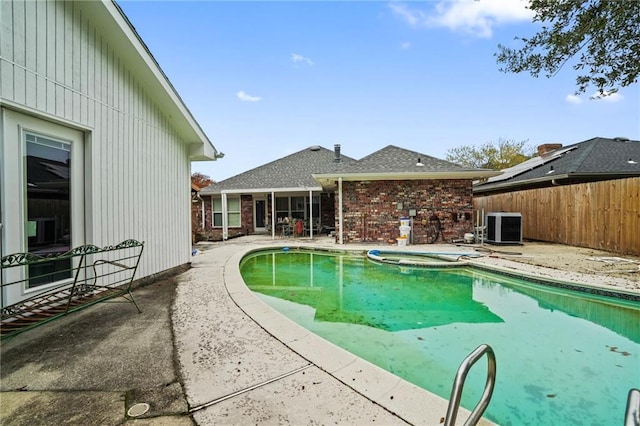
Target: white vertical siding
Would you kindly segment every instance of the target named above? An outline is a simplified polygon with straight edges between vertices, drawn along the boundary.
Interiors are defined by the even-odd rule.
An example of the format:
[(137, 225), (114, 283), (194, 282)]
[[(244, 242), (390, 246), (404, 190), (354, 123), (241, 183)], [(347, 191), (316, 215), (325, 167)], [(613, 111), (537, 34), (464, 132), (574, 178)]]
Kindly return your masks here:
[(49, 115), (88, 129), (85, 164), (87, 203), (87, 242), (101, 246), (118, 243), (129, 238), (145, 241), (146, 245), (139, 273), (140, 278), (190, 261), (189, 146), (171, 126), (168, 119), (145, 91), (143, 82), (137, 80), (135, 70), (129, 69), (114, 47), (110, 45), (75, 1), (0, 1), (0, 97), (10, 105), (25, 106), (24, 111)]
[[(35, 67), (36, 88), (35, 101), (35, 109), (46, 110), (47, 106), (47, 82), (44, 77), (47, 73), (47, 65), (48, 61), (47, 50), (47, 35), (46, 31), (39, 31), (35, 27), (33, 31), (35, 35), (35, 56), (36, 60)], [(34, 2), (36, 20), (32, 20), (34, 27), (38, 21), (47, 21), (48, 6), (46, 2)]]
[[(8, 2), (4, 2), (0, 1), (0, 29), (1, 33), (0, 42), (0, 58), (5, 57), (10, 58), (14, 58), (13, 49), (13, 21), (5, 23), (4, 21), (13, 16), (13, 10), (12, 5)], [(13, 66), (5, 65), (1, 59), (0, 62), (0, 96), (7, 96), (15, 97), (13, 89), (14, 82), (13, 71)]]

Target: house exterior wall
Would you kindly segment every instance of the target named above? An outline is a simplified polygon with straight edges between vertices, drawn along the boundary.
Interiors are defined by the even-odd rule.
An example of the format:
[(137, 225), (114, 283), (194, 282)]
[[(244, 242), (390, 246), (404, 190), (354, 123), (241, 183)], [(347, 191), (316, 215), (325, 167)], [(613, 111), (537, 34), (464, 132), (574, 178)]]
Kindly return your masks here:
[(253, 196), (249, 195), (241, 195), (241, 229), (242, 235), (248, 235), (254, 232), (254, 225), (253, 202)]
[[(393, 181), (380, 181), (343, 182), (343, 242), (394, 242), (399, 235), (400, 217), (408, 217), (410, 209), (416, 209), (416, 216), (413, 221), (413, 244), (423, 244), (431, 242), (431, 225), (439, 223), (440, 229), (438, 241), (449, 241), (463, 237), (464, 233), (472, 232), (473, 226), (472, 182), (468, 180), (417, 180)], [(339, 213), (336, 202), (335, 218), (337, 230)], [(403, 203), (400, 210), (398, 203)]]
[(199, 240), (199, 236), (203, 229), (203, 203), (205, 202), (200, 199), (192, 197), (191, 212), (191, 229), (192, 243), (195, 243), (203, 239), (201, 237)]
[[(222, 240), (221, 229), (219, 239), (215, 239), (211, 237), (210, 233), (212, 229), (212, 197), (200, 194), (200, 199), (198, 203), (192, 203), (192, 215), (195, 219), (193, 220), (194, 226), (192, 229), (192, 238), (194, 242)], [(204, 216), (204, 228), (203, 225), (203, 214)]]
[(320, 196), (320, 210), (321, 224), (324, 229), (330, 228), (334, 228), (336, 207), (335, 204), (335, 193), (331, 192), (323, 192)]
[[(130, 238), (145, 242), (145, 248), (137, 274), (138, 279), (190, 262), (190, 203), (189, 196), (190, 174), (189, 145), (179, 137), (169, 120), (151, 98), (144, 81), (139, 81), (135, 73), (120, 56), (117, 46), (109, 45), (101, 31), (101, 24), (94, 23), (83, 11), (80, 3), (68, 1), (0, 1), (0, 101), (4, 107), (84, 131), (84, 173), (86, 230), (85, 242), (100, 246), (116, 244)], [(5, 140), (4, 144), (19, 143)], [(3, 161), (20, 161), (14, 158)]]
[[(212, 195), (200, 195), (201, 199), (204, 200), (204, 209), (205, 225), (202, 229), (203, 203), (199, 199), (197, 203), (192, 203), (192, 237), (194, 242), (203, 241), (223, 241), (222, 227), (213, 227), (212, 214)], [(232, 238), (245, 235), (249, 235), (254, 233), (254, 197), (251, 195), (241, 195), (241, 227), (229, 227), (228, 232), (228, 238)], [(321, 224), (325, 227), (332, 227), (334, 223), (335, 193), (321, 193), (320, 198), (321, 208), (320, 212), (321, 218)], [(271, 198), (267, 197), (267, 223), (271, 223)]]
[[(223, 241), (223, 236), (222, 227), (213, 227), (213, 197), (210, 195), (201, 195), (203, 202), (192, 203), (192, 217), (197, 218), (197, 225), (192, 230), (194, 242), (205, 241)], [(250, 195), (241, 195), (241, 227), (228, 227), (228, 238), (233, 238), (253, 233), (253, 197)], [(204, 205), (204, 228), (202, 228), (202, 213)]]
[[(222, 240), (221, 229), (219, 239), (214, 239), (210, 234), (212, 229), (212, 196), (200, 195), (200, 200), (196, 203), (192, 203), (192, 223), (194, 224), (192, 228), (192, 238), (194, 242), (207, 241)], [(203, 225), (203, 215), (204, 217), (204, 228)]]

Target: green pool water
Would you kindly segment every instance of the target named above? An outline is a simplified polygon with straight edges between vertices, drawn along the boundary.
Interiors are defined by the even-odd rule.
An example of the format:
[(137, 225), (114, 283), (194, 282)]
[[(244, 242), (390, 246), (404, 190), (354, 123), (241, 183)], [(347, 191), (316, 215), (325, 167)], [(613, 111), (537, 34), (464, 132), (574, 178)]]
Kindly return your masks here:
[[(305, 328), (349, 351), (417, 385), (448, 399), (457, 369), (464, 358), (480, 344), (487, 343), (495, 350), (497, 362), (496, 389), (484, 416), (502, 425), (606, 425), (623, 423), (628, 390), (640, 387), (640, 303), (562, 290), (468, 268), (434, 269), (373, 263), (363, 256), (345, 253), (271, 250), (251, 254), (242, 260), (241, 273), (247, 286), (268, 304)], [(467, 376), (461, 405), (472, 410), (481, 395), (486, 375), (486, 361), (479, 361)]]

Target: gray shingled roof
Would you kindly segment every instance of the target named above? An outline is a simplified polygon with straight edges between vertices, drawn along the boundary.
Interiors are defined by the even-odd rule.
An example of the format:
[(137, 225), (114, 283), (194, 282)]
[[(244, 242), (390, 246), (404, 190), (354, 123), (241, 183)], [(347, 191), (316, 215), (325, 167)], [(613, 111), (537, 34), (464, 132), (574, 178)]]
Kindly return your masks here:
[[(357, 161), (342, 154), (340, 163), (335, 161), (335, 152), (319, 146), (310, 147), (280, 159), (211, 185), (199, 191), (202, 195), (217, 194), (224, 190), (263, 190), (294, 189), (306, 190), (320, 187), (319, 180), (326, 186), (330, 186), (334, 176), (348, 177), (352, 175), (356, 179), (362, 175), (378, 175), (379, 179), (431, 178), (435, 175), (455, 174), (459, 177), (464, 176), (468, 179), (484, 176), (491, 176), (494, 172), (487, 169), (466, 168), (450, 162), (417, 152), (390, 145)], [(417, 165), (419, 160), (421, 165)]]
[(378, 180), (412, 180), (435, 179), (476, 179), (492, 177), (500, 173), (489, 169), (468, 168), (421, 153), (390, 145), (369, 155), (354, 163), (346, 165), (341, 170), (314, 175), (315, 179), (321, 183), (323, 187), (330, 188), (336, 180), (341, 179), (345, 181)]
[(335, 162), (335, 151), (318, 146), (312, 146), (295, 153), (211, 185), (201, 190), (199, 194), (206, 195), (219, 193), (223, 190), (231, 190), (252, 189), (267, 190), (291, 188), (298, 188), (302, 190), (319, 187), (318, 183), (311, 175), (315, 173), (327, 173), (335, 171), (355, 161), (356, 160), (341, 154), (341, 162)]
[[(479, 170), (478, 169), (462, 167), (456, 164), (421, 153), (405, 149), (393, 145), (389, 145), (359, 160), (355, 163), (350, 165), (344, 171), (350, 173), (383, 173), (394, 174), (398, 173), (402, 174), (407, 173), (442, 172), (469, 171)], [(422, 166), (417, 166), (419, 160)]]
[(523, 186), (536, 182), (542, 182), (562, 178), (590, 178), (598, 179), (609, 177), (640, 176), (640, 141), (612, 139), (598, 137), (562, 148), (565, 152), (549, 161), (541, 162), (531, 169), (525, 169), (520, 173), (514, 175), (508, 179), (476, 185), (473, 192), (479, 192), (496, 189)]

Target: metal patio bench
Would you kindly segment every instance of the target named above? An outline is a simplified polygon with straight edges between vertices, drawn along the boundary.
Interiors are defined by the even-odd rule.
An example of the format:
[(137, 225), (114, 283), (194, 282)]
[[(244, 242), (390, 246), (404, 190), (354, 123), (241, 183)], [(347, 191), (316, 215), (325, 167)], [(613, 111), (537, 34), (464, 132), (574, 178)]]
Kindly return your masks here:
[[(0, 263), (1, 297), (0, 338), (12, 336), (46, 322), (99, 302), (120, 296), (134, 304), (137, 310), (141, 311), (131, 292), (131, 288), (145, 244), (131, 239), (114, 246), (98, 247), (94, 245), (84, 245), (61, 254), (47, 255), (42, 256), (31, 253), (16, 253), (3, 256)], [(10, 295), (22, 299), (9, 305), (6, 300)]]

